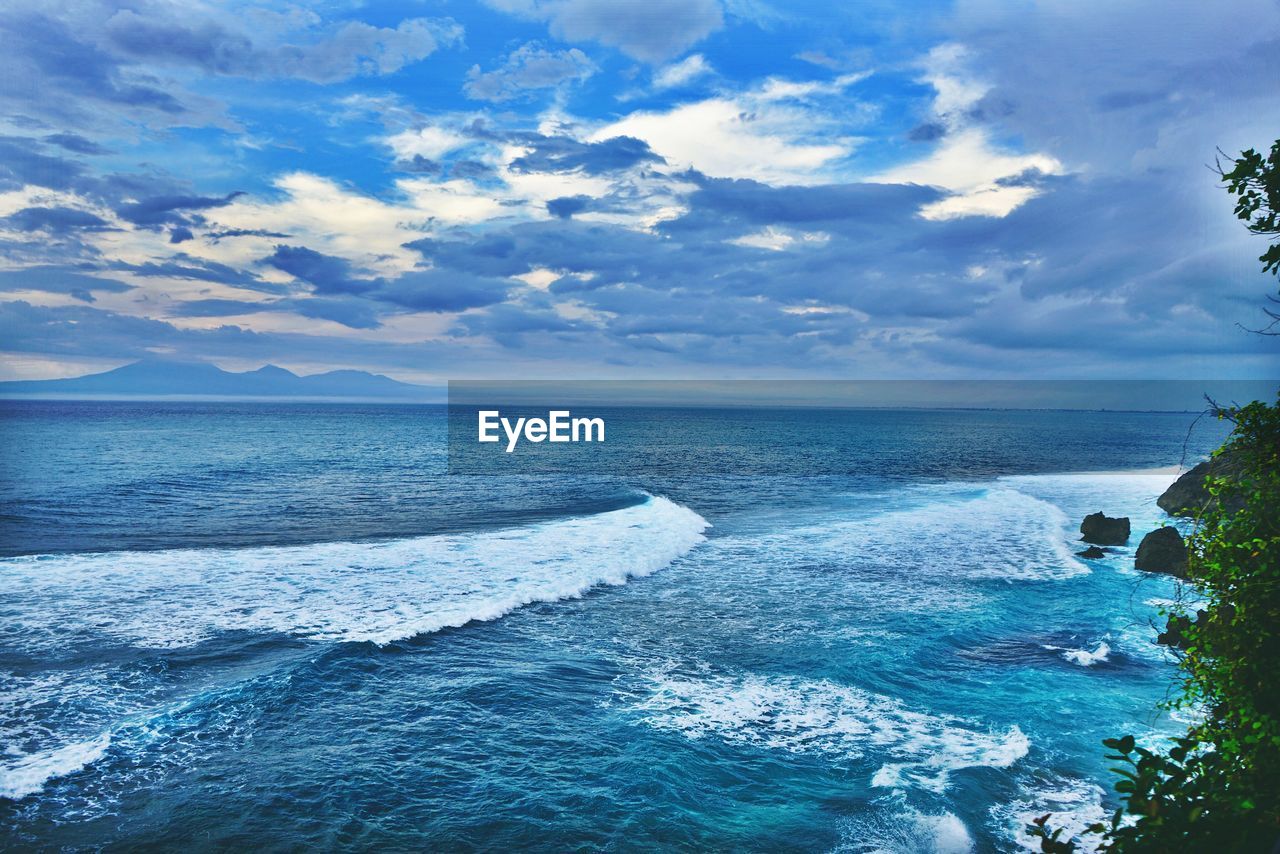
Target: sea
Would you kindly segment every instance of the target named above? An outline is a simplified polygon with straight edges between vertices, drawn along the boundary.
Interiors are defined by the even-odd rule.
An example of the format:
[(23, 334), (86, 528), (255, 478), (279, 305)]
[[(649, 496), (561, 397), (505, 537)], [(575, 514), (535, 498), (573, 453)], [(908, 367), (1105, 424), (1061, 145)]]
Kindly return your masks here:
[[(1189, 595), (1170, 577), (1135, 571), (1132, 556), (1142, 534), (1170, 521), (1154, 501), (1173, 479), (1223, 441), (1227, 428), (1193, 413), (905, 409), (635, 408), (617, 415), (665, 437), (642, 465), (598, 467), (586, 446), (547, 471), (464, 474), (449, 469), (447, 410), (439, 405), (11, 401), (0, 404), (0, 842), (4, 850), (750, 851), (943, 852), (1031, 850), (1024, 826), (1044, 813), (1073, 833), (1117, 807), (1102, 739), (1127, 734), (1157, 745), (1189, 721), (1160, 707), (1176, 686), (1176, 665), (1154, 641), (1163, 611)], [(1097, 510), (1132, 519), (1133, 538), (1096, 561), (1077, 557), (1080, 519)], [(625, 462), (626, 431), (603, 445)]]

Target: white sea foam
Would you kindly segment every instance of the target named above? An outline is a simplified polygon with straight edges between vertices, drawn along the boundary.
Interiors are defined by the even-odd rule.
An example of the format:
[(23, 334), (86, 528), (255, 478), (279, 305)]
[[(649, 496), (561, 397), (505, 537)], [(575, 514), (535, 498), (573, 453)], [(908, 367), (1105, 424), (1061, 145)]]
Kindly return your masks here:
[(919, 815), (916, 820), (918, 824), (932, 834), (932, 850), (938, 854), (960, 854), (973, 850), (974, 844), (967, 828), (958, 817), (950, 813), (946, 813), (939, 815)]
[(1168, 517), (1156, 506), (1156, 499), (1177, 477), (1175, 472), (1163, 470), (1148, 470), (1133, 472), (1104, 472), (1013, 475), (999, 478), (998, 482), (1033, 495), (1050, 499), (1064, 508), (1074, 518), (1077, 513), (1105, 510), (1110, 515), (1128, 515), (1136, 522), (1144, 523)]
[(787, 536), (802, 538), (808, 559), (826, 554), (833, 560), (918, 573), (940, 573), (950, 578), (1020, 580), (1062, 579), (1091, 572), (1089, 568), (1072, 554), (1067, 533), (1071, 520), (1052, 503), (1007, 487), (982, 488), (971, 485), (948, 485), (908, 491), (907, 496), (915, 505), (900, 506), (850, 519), (836, 517), (808, 527), (787, 532)]
[(911, 710), (893, 698), (825, 680), (747, 675), (684, 674), (671, 670), (647, 674), (638, 688), (619, 692), (653, 727), (676, 731), (693, 740), (713, 735), (727, 742), (795, 752), (821, 752), (847, 757), (867, 756), (881, 765), (872, 777), (872, 786), (945, 791), (950, 772), (967, 767), (1009, 767), (1028, 752), (1028, 738), (1015, 726), (1003, 731), (988, 731), (975, 722), (948, 715), (936, 715)]
[(833, 850), (861, 854), (966, 854), (974, 850), (975, 844), (965, 823), (952, 813), (928, 814), (909, 807), (889, 810), (867, 809), (860, 815), (848, 821), (843, 830), (844, 841)]
[[(146, 648), (181, 648), (226, 631), (281, 633), (317, 640), (385, 642), (501, 616), (524, 604), (578, 597), (599, 584), (616, 584), (660, 570), (701, 542), (708, 523), (692, 511), (655, 496), (637, 506), (591, 516), (491, 532), (423, 537), (378, 543), (337, 543), (292, 547), (54, 555), (0, 560), (0, 596), (6, 600), (11, 634), (29, 654), (58, 648), (67, 636), (83, 635)], [(140, 683), (108, 665), (73, 670), (55, 669), (28, 675), (0, 672), (0, 735), (8, 746), (0, 759), (0, 798), (19, 799), (100, 760), (115, 742), (125, 745), (162, 737), (154, 722), (181, 723), (192, 701), (166, 699), (162, 683)]]
[(1085, 515), (1100, 510), (1112, 516), (1122, 516), (1130, 519), (1132, 534), (1127, 544), (1110, 547), (1108, 555), (1099, 562), (1110, 569), (1144, 579), (1146, 583), (1172, 589), (1176, 584), (1171, 578), (1142, 572), (1134, 568), (1132, 556), (1144, 533), (1165, 525), (1184, 526), (1183, 522), (1168, 516), (1156, 503), (1157, 497), (1175, 480), (1176, 474), (1161, 470), (1137, 472), (1109, 472), (1010, 476), (1000, 479), (1000, 483), (1051, 502), (1063, 510), (1069, 520), (1069, 539), (1075, 541), (1079, 535), (1076, 527)]
[(52, 750), (30, 754), (7, 755), (0, 769), (0, 797), (17, 800), (39, 791), (49, 781), (72, 774), (99, 760), (105, 753), (110, 743), (110, 734), (104, 734), (92, 740), (69, 744)]
[(1062, 840), (1077, 839), (1081, 852), (1097, 851), (1097, 836), (1080, 836), (1090, 824), (1108, 821), (1111, 816), (1103, 804), (1104, 790), (1094, 783), (1077, 779), (1059, 779), (1030, 791), (1024, 797), (1009, 803), (995, 805), (990, 811), (994, 820), (1019, 848), (1030, 851), (1040, 851), (1040, 843), (1026, 833), (1026, 827), (1035, 819), (1046, 814), (1051, 814), (1049, 827), (1063, 829)]
[(598, 584), (617, 585), (663, 568), (701, 542), (708, 523), (691, 510), (653, 496), (640, 505), (595, 515), (490, 532), (430, 536), (373, 543), (330, 543), (290, 547), (203, 549), (37, 556), (0, 560), (0, 590), (14, 615), (10, 618), (25, 642), (37, 648), (74, 631), (107, 636), (135, 646), (165, 648), (192, 645), (220, 632), (241, 631), (288, 634), (313, 639), (385, 643), (476, 621), (492, 620), (526, 604), (579, 597)]
[[(147, 764), (127, 763), (97, 772), (76, 795), (81, 813), (100, 814), (122, 781), (144, 779), (158, 768), (186, 767), (208, 743), (247, 737), (242, 723), (289, 684), (289, 671), (264, 673), (219, 688), (166, 698), (162, 683), (141, 686), (106, 667), (96, 667), (83, 671), (57, 671), (62, 677), (46, 675), (23, 679), (0, 673), (0, 717), (6, 724), (0, 735), (8, 746), (0, 759), (0, 797), (17, 800), (39, 792), (60, 779), (99, 762), (110, 752), (133, 756), (148, 755)], [(58, 713), (49, 718), (47, 708), (56, 705)], [(31, 711), (46, 710), (44, 717), (32, 716)]]
[(1074, 664), (1084, 667), (1091, 667), (1101, 662), (1108, 661), (1112, 649), (1106, 641), (1099, 641), (1093, 649), (1083, 648), (1069, 648), (1050, 645), (1043, 645), (1047, 649), (1059, 652), (1064, 659)]

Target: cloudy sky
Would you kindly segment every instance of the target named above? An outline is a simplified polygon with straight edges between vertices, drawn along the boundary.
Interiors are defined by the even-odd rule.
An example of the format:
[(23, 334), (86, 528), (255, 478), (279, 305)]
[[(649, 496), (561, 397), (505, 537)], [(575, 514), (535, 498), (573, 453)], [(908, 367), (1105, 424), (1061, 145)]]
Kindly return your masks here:
[(1277, 375), (1277, 341), (1249, 334), (1276, 284), (1256, 263), (1264, 245), (1244, 231), (1209, 166), (1216, 151), (1266, 146), (1280, 134), (1280, 4), (1276, 0), (1097, 2), (1091, 0), (803, 3), (778, 0), (419, 0), (301, 4), (14, 0), (0, 10), (0, 379), (74, 376), (151, 356), (210, 361), (238, 371), (271, 362), (305, 372), (355, 366), (418, 382), (454, 377), (878, 377), (1263, 378)]

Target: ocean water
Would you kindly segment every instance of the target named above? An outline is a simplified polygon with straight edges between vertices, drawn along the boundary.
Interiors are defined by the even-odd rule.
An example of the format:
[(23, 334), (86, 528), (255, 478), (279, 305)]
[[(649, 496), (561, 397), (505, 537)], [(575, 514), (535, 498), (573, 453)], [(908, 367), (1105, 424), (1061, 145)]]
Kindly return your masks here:
[[(1113, 804), (1100, 739), (1127, 732), (1155, 742), (1184, 724), (1154, 711), (1173, 683), (1174, 667), (1152, 640), (1160, 606), (1179, 594), (1173, 581), (1131, 569), (1139, 536), (1166, 520), (1154, 500), (1177, 472), (1222, 441), (1223, 429), (1185, 414), (939, 411), (666, 410), (628, 415), (661, 426), (663, 453), (633, 473), (599, 474), (592, 466), (528, 476), (472, 477), (446, 473), (446, 416), (440, 407), (9, 402), (0, 411), (0, 848), (190, 848), (449, 850), (1019, 851), (1023, 824), (1048, 811), (1073, 828), (1099, 818)], [(1098, 562), (1076, 558), (1079, 518), (1097, 509), (1133, 519), (1134, 539)]]

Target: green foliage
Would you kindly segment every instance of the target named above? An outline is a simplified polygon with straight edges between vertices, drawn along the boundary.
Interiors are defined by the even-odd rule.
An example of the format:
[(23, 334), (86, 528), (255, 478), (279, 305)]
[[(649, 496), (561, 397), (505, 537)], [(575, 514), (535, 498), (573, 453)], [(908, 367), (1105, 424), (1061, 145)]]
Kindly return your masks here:
[[(1227, 443), (1216, 453), (1231, 455), (1233, 475), (1206, 480), (1211, 493), (1220, 499), (1207, 507), (1189, 541), (1188, 582), (1207, 603), (1195, 618), (1175, 613), (1182, 679), (1180, 696), (1169, 705), (1196, 710), (1204, 718), (1163, 752), (1139, 747), (1132, 736), (1105, 741), (1120, 778), (1114, 786), (1123, 803), (1108, 822), (1094, 825), (1085, 832), (1100, 850), (1115, 852), (1219, 851), (1268, 852), (1280, 839), (1280, 399), (1273, 406), (1255, 402), (1238, 409), (1216, 411), (1236, 425)], [(1046, 853), (1065, 854), (1079, 850), (1078, 843), (1052, 827), (1046, 815), (1027, 828)]]
[[(1218, 170), (1230, 193), (1237, 197), (1235, 212), (1237, 217), (1245, 222), (1252, 233), (1266, 235), (1280, 235), (1280, 140), (1276, 140), (1266, 157), (1252, 149), (1247, 150), (1231, 161), (1234, 167), (1226, 171), (1220, 164)], [(1280, 241), (1271, 246), (1259, 259), (1263, 264), (1264, 272), (1274, 272), (1280, 275)]]
[[(1138, 746), (1131, 735), (1104, 741), (1119, 778), (1114, 787), (1122, 803), (1108, 821), (1092, 825), (1082, 833), (1096, 850), (1121, 853), (1187, 851), (1264, 852), (1280, 850), (1280, 398), (1272, 407), (1258, 401), (1237, 409), (1214, 409), (1216, 415), (1235, 424), (1229, 440), (1216, 454), (1230, 456), (1229, 475), (1208, 476), (1206, 486), (1217, 500), (1208, 503), (1188, 544), (1187, 582), (1206, 605), (1193, 616), (1183, 611), (1173, 613), (1161, 638), (1180, 657), (1181, 693), (1167, 706), (1192, 710), (1203, 718), (1162, 752)], [(1235, 213), (1255, 235), (1280, 236), (1280, 140), (1275, 141), (1266, 157), (1251, 149), (1231, 160), (1231, 170), (1217, 169), (1229, 192), (1236, 197)], [(1036, 819), (1026, 830), (1048, 854), (1075, 854), (1082, 844), (1051, 825), (1051, 814)], [(1280, 274), (1279, 240), (1260, 257), (1264, 271)], [(1277, 325), (1280, 313), (1266, 311)]]

